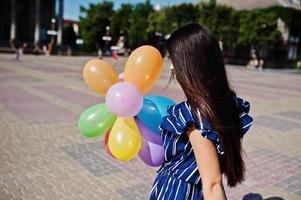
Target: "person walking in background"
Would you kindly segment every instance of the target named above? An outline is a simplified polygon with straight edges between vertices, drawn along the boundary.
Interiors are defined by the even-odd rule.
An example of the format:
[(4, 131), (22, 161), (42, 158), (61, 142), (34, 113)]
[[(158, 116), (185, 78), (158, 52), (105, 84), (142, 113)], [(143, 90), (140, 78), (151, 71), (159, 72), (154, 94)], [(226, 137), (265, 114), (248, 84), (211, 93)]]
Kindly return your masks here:
[(258, 64), (259, 62), (258, 66), (258, 70), (263, 71), (264, 69), (264, 59), (262, 58), (260, 58)]
[(253, 69), (257, 69), (259, 64), (258, 59), (257, 53), (255, 48), (252, 47), (250, 51), (250, 55), (251, 59), (247, 65), (247, 67)]
[(12, 48), (15, 52), (15, 59), (16, 61), (20, 61), (21, 50), (21, 46), (20, 41), (19, 43), (16, 39), (12, 39), (10, 42), (10, 44)]
[(168, 200), (166, 199), (179, 200), (189, 199), (198, 200), (223, 200), (227, 199), (223, 185), (222, 174), (226, 176), (228, 186), (232, 187), (236, 186), (244, 181), (245, 171), (244, 161), (242, 157), (242, 141), (243, 135), (247, 132), (251, 125), (253, 120), (248, 114), (250, 109), (250, 103), (236, 96), (235, 91), (229, 86), (224, 65), (221, 51), (218, 40), (207, 27), (196, 23), (191, 23), (175, 31), (170, 37), (167, 42), (167, 47), (171, 61), (171, 79), (175, 76), (186, 96), (187, 100), (169, 107), (167, 113), (160, 125), (162, 139), (165, 152), (165, 157), (164, 162), (157, 172), (149, 197), (150, 200)]
[(112, 52), (112, 57), (114, 61), (115, 65), (117, 63), (118, 59), (118, 53), (117, 49), (114, 49)]

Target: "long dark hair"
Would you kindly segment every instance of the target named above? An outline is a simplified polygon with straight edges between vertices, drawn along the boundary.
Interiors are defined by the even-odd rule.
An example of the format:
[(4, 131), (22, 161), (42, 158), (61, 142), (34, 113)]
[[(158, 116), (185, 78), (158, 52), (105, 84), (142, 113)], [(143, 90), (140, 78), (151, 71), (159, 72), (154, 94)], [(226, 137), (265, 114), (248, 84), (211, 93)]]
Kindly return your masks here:
[(170, 37), (167, 42), (167, 47), (172, 63), (174, 67), (172, 75), (176, 77), (186, 96), (188, 103), (196, 117), (198, 110), (208, 119), (218, 136), (225, 153), (221, 156), (219, 156), (221, 171), (226, 175), (228, 184), (231, 188), (244, 181), (244, 175), (245, 171), (244, 162), (242, 156), (242, 149), (241, 138), (242, 134), (241, 125), (237, 108), (234, 99), (235, 92), (230, 87), (228, 81), (226, 72), (218, 39), (214, 35), (206, 26), (195, 23), (191, 23), (176, 30)]

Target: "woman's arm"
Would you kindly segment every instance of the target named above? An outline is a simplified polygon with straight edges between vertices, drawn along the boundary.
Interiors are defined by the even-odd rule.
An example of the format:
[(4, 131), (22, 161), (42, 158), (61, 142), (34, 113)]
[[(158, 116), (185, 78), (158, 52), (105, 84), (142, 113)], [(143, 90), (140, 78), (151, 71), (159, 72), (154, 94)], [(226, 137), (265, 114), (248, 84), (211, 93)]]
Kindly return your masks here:
[(215, 146), (212, 141), (209, 140), (202, 136), (199, 130), (195, 129), (187, 133), (195, 155), (198, 168), (200, 175), (201, 173), (202, 186), (203, 190), (204, 200), (227, 200), (226, 195), (223, 186), (222, 181), (222, 177), (218, 157)]

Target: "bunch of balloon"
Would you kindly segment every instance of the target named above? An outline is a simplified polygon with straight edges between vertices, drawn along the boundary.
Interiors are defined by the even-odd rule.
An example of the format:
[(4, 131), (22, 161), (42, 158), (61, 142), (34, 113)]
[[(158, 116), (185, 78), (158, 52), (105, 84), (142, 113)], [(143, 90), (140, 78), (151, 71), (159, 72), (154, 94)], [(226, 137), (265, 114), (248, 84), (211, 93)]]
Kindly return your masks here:
[(85, 82), (92, 90), (105, 97), (105, 103), (95, 105), (88, 108), (80, 115), (78, 122), (79, 132), (88, 137), (97, 137), (105, 134), (105, 149), (108, 154), (117, 159), (122, 160), (129, 160), (133, 158), (138, 154), (141, 159), (147, 164), (151, 166), (157, 166), (161, 165), (164, 159), (163, 143), (160, 137), (159, 125), (162, 121), (162, 117), (166, 114), (167, 107), (175, 103), (171, 99), (159, 96), (143, 96), (155, 83), (159, 78), (163, 65), (163, 61), (159, 51), (154, 47), (146, 45), (138, 48), (132, 52), (127, 61), (123, 73), (119, 75), (109, 63), (99, 59), (93, 59), (86, 63), (83, 70), (83, 77)]

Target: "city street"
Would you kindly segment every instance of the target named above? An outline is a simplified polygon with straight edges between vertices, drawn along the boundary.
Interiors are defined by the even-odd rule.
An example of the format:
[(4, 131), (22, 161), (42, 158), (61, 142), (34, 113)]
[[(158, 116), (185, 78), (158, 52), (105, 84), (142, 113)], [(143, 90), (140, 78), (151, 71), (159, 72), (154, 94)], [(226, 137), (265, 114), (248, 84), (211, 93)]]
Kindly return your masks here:
[[(145, 164), (137, 157), (130, 161), (119, 161), (109, 156), (105, 151), (103, 137), (97, 138), (87, 138), (81, 135), (77, 128), (77, 120), (80, 114), (88, 107), (95, 104), (104, 102), (104, 98), (95, 93), (84, 84), (81, 72), (84, 64), (93, 57), (36, 56), (30, 55), (22, 56), (20, 62), (15, 61), (13, 54), (0, 54), (0, 199), (27, 200), (124, 200), (143, 200), (147, 198), (155, 176), (157, 168), (152, 168)], [(300, 73), (281, 72), (276, 70), (258, 71), (237, 66), (226, 66), (230, 83), (240, 97), (248, 100), (251, 104), (251, 115), (254, 119), (254, 123), (250, 130), (244, 138), (243, 143), (246, 154), (246, 181), (238, 187), (233, 189), (226, 188), (229, 200), (241, 200), (244, 195), (250, 193), (259, 193), (265, 198), (273, 196), (282, 198), (286, 200), (301, 200), (301, 77)], [(166, 96), (178, 102), (184, 100), (183, 93), (177, 84), (173, 83), (165, 90), (169, 77), (169, 63), (166, 59), (160, 79), (147, 95), (157, 95)], [(119, 58), (118, 62), (113, 66), (121, 73), (127, 58)], [(112, 58), (105, 58), (106, 61), (113, 63)]]

